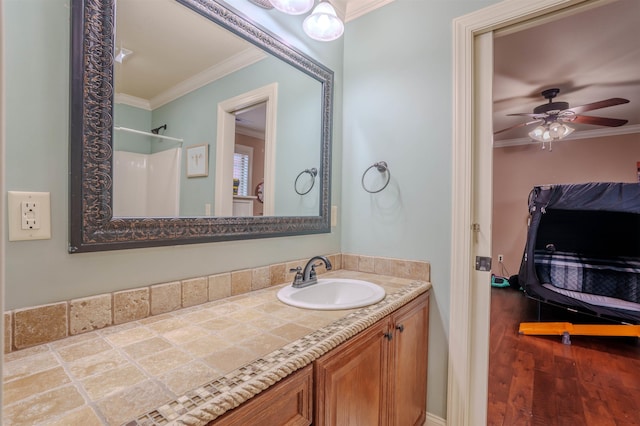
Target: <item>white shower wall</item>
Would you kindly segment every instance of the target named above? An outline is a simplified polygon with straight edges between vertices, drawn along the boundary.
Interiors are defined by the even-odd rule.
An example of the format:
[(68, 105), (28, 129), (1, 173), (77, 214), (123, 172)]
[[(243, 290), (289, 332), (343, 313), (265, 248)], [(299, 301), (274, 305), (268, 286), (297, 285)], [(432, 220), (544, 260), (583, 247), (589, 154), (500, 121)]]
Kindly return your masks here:
[(181, 148), (175, 148), (152, 154), (144, 154), (121, 151), (114, 151), (114, 188), (113, 205), (114, 217), (174, 217), (179, 216), (179, 211)]

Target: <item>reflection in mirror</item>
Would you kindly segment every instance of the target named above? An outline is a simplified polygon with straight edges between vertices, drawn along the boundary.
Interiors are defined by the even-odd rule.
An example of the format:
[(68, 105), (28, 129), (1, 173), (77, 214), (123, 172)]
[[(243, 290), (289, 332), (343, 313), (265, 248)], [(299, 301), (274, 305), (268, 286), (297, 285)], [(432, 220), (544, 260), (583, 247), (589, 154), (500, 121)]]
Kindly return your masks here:
[[(234, 145), (233, 182), (233, 216), (264, 216), (264, 196), (265, 156), (265, 134), (267, 102), (260, 102), (234, 113), (236, 126)], [(262, 195), (259, 199), (255, 192), (254, 188), (261, 184)]]
[[(93, 0), (72, 0), (71, 205), (70, 252), (79, 252), (329, 232), (329, 193), (333, 73), (216, 0), (153, 0), (120, 0)], [(242, 136), (242, 118), (247, 104), (235, 109), (223, 109), (230, 99), (275, 85), (277, 96), (266, 102), (263, 177), (258, 183), (259, 170), (252, 168), (245, 187), (252, 204), (243, 215), (233, 216), (234, 185), (233, 170), (236, 128)], [(318, 168), (320, 180), (313, 191), (303, 197), (296, 193), (293, 182), (301, 169)], [(188, 153), (198, 146), (206, 147), (205, 169), (194, 174)], [(232, 207), (214, 218), (221, 202)], [(232, 134), (230, 149), (220, 143)], [(252, 162), (260, 161), (253, 146)], [(134, 35), (152, 35), (146, 39)], [(210, 49), (222, 46), (224, 51)]]
[[(116, 26), (114, 55), (115, 106), (114, 125), (116, 129), (127, 128), (138, 129), (137, 135), (116, 131), (114, 135), (114, 217), (212, 216), (245, 216), (272, 215), (281, 216), (318, 215), (319, 192), (308, 193), (302, 203), (292, 190), (291, 177), (299, 161), (319, 168), (321, 135), (320, 124), (322, 87), (319, 81), (272, 56), (173, 0), (154, 0), (151, 9), (148, 0), (116, 0)], [(217, 158), (225, 152), (216, 146), (224, 142), (225, 134), (217, 133), (216, 104), (255, 88), (264, 83), (277, 85), (277, 98), (271, 100), (274, 117), (279, 116), (280, 122), (268, 123), (274, 128), (267, 143), (267, 155), (256, 169), (266, 171), (266, 176), (256, 182), (262, 182), (266, 201), (260, 202), (244, 186), (252, 183), (241, 180), (241, 195), (235, 194), (234, 175), (236, 155)], [(180, 146), (141, 133), (160, 128), (162, 135), (185, 140), (184, 149), (195, 144), (208, 143), (210, 155), (207, 159), (210, 173), (195, 180), (181, 170)], [(246, 115), (253, 105), (229, 112), (237, 117), (239, 113)]]

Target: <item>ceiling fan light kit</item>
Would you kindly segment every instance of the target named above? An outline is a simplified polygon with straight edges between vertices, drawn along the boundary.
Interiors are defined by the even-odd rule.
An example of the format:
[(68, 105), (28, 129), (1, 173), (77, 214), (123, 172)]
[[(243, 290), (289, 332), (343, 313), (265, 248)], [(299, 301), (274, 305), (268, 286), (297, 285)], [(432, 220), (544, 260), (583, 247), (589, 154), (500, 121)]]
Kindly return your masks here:
[(575, 129), (560, 122), (555, 121), (550, 123), (538, 126), (530, 132), (528, 134), (531, 138), (537, 141), (542, 142), (547, 142), (553, 140), (558, 140), (563, 138), (573, 133)]
[(548, 103), (535, 107), (532, 113), (524, 113), (506, 114), (510, 116), (522, 116), (531, 117), (532, 121), (521, 123), (494, 133), (494, 135), (513, 129), (537, 123), (540, 124), (527, 134), (531, 139), (543, 143), (542, 148), (546, 148), (544, 143), (565, 138), (576, 130), (564, 123), (570, 122), (613, 127), (625, 125), (629, 120), (610, 118), (578, 115), (581, 113), (597, 109), (628, 103), (629, 100), (621, 98), (612, 98), (571, 108), (567, 102), (552, 101), (560, 91), (557, 87), (541, 91), (542, 96), (547, 99)]
[[(332, 5), (326, 1), (320, 1), (311, 14), (304, 19), (303, 24), (303, 30), (310, 38), (320, 41), (332, 41), (341, 37), (344, 31), (344, 24), (337, 14)], [(300, 15), (308, 12), (313, 6), (316, 0), (268, 0), (274, 8), (284, 13), (292, 15)]]

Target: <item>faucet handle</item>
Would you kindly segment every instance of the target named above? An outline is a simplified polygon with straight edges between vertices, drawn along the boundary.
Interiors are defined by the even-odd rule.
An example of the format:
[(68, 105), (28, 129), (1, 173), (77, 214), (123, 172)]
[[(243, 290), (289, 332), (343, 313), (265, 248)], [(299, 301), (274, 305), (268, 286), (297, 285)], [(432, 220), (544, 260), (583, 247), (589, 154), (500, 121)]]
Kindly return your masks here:
[(298, 267), (289, 269), (289, 272), (294, 273), (295, 271), (295, 275), (293, 283), (294, 286), (301, 284), (303, 281), (302, 267), (298, 265)]
[(317, 276), (317, 272), (315, 269), (316, 267), (321, 266), (322, 266), (322, 263), (320, 262), (311, 265), (310, 274), (309, 273), (309, 278), (313, 278)]

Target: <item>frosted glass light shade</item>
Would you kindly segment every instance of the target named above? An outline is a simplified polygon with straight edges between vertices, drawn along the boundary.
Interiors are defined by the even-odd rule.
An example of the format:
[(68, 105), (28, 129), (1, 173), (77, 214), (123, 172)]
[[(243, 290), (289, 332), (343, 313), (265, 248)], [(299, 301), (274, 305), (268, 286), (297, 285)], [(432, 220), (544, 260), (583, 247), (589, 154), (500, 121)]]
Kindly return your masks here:
[(574, 130), (573, 128), (559, 122), (551, 122), (553, 123), (538, 126), (530, 132), (528, 134), (531, 138), (537, 141), (541, 142), (545, 142), (562, 139), (572, 133)]
[(344, 24), (338, 17), (333, 7), (327, 2), (322, 2), (317, 5), (311, 14), (303, 21), (303, 30), (308, 36), (316, 40), (323, 41), (331, 41), (340, 37), (344, 31)]
[(272, 5), (278, 10), (284, 13), (292, 15), (298, 15), (303, 14), (309, 11), (313, 6), (315, 0), (269, 0)]

